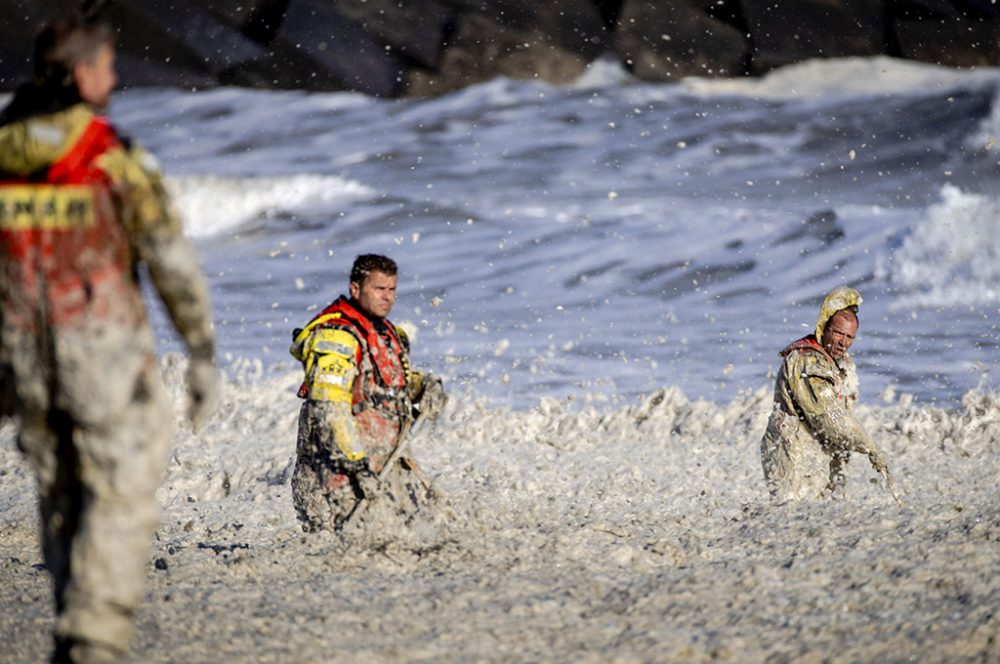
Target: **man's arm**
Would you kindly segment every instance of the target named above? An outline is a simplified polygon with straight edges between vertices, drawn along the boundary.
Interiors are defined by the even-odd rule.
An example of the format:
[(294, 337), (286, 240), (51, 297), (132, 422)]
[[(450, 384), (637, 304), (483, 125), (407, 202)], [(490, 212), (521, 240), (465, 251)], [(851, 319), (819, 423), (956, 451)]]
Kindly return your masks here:
[(353, 334), (343, 329), (320, 326), (314, 329), (302, 343), (300, 354), (304, 365), (309, 399), (316, 417), (321, 424), (317, 431), (321, 441), (332, 453), (338, 450), (350, 461), (360, 461), (366, 457), (366, 453), (356, 431), (352, 409), (353, 385), (358, 372), (357, 359), (360, 352), (360, 344)]
[(192, 244), (183, 234), (181, 224), (162, 182), (162, 177), (151, 155), (137, 145), (127, 150), (111, 151), (102, 156), (100, 165), (112, 178), (115, 183), (124, 222), (137, 258), (146, 264), (153, 284), (164, 303), (169, 317), (193, 358), (214, 358), (214, 333), (207, 286)]
[(813, 354), (802, 354), (789, 362), (789, 384), (792, 394), (806, 421), (825, 446), (831, 449), (866, 454), (879, 472), (885, 468), (885, 457), (849, 408), (838, 398), (834, 389), (835, 382), (834, 369), (828, 361)]
[(414, 408), (414, 417), (430, 421), (437, 419), (447, 404), (448, 398), (443, 385), (443, 380), (438, 376), (428, 372), (412, 371), (407, 386), (407, 390)]
[(187, 347), (190, 355), (188, 382), (190, 400), (189, 415), (196, 429), (214, 409), (217, 403), (218, 381), (215, 365), (215, 338), (207, 286), (193, 246), (183, 234), (181, 224), (162, 182), (162, 178), (153, 157), (137, 146), (126, 149), (112, 150), (101, 156), (98, 165), (111, 177), (120, 215), (131, 243), (135, 257), (146, 264), (152, 283), (164, 304), (170, 320)]

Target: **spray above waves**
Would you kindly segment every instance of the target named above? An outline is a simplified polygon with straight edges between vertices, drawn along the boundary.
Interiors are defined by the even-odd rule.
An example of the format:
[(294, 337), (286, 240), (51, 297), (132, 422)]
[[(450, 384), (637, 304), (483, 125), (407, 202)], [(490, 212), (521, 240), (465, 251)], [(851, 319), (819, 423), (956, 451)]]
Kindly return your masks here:
[(294, 174), (285, 176), (247, 177), (203, 175), (173, 178), (169, 184), (183, 220), (186, 232), (193, 237), (204, 237), (233, 231), (255, 220), (307, 213), (332, 214), (355, 201), (372, 197), (373, 190), (357, 182), (330, 175)]
[(1000, 200), (980, 194), (967, 193), (954, 186), (948, 185), (942, 188), (942, 201), (929, 208), (925, 216), (905, 238), (899, 248), (891, 256), (880, 261), (878, 273), (904, 291), (892, 308), (967, 306), (991, 305), (1000, 303), (1000, 228), (996, 221), (1000, 214)]

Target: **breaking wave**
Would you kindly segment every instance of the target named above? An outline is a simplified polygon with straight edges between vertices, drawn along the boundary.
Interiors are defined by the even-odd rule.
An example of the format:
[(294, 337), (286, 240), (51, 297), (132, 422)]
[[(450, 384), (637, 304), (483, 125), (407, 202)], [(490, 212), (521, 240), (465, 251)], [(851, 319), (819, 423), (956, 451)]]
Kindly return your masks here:
[(304, 213), (318, 213), (333, 215), (352, 201), (368, 198), (373, 194), (371, 189), (357, 182), (330, 175), (299, 174), (286, 176), (246, 177), (203, 175), (173, 178), (169, 183), (188, 235), (202, 237), (233, 231), (256, 220), (289, 217)]
[(1000, 200), (981, 194), (967, 193), (952, 185), (946, 185), (941, 192), (942, 200), (929, 208), (925, 216), (905, 239), (890, 261), (883, 261), (881, 270), (906, 293), (893, 304), (893, 308), (968, 306), (1000, 304), (1000, 223)]

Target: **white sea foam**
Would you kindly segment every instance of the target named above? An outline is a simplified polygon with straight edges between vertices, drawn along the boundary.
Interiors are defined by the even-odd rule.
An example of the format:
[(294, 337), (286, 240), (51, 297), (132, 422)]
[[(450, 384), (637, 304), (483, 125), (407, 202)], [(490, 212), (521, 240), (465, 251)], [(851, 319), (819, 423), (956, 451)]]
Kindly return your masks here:
[(805, 99), (829, 97), (882, 96), (915, 93), (926, 94), (930, 89), (946, 90), (962, 85), (997, 82), (1000, 77), (1000, 70), (991, 68), (969, 71), (881, 56), (872, 58), (815, 59), (778, 68), (759, 78), (710, 79), (693, 77), (684, 79), (681, 84), (690, 91), (708, 95), (736, 95), (765, 99)]
[(179, 177), (168, 181), (189, 236), (202, 237), (230, 231), (256, 219), (312, 212), (332, 213), (352, 201), (371, 196), (373, 190), (357, 182), (329, 175), (298, 174), (286, 176), (244, 177), (207, 175)]
[[(222, 651), (235, 660), (311, 661), (348, 651), (354, 661), (701, 661), (736, 662), (810, 658), (817, 644), (839, 643), (853, 661), (994, 661), (1000, 518), (996, 505), (997, 441), (1000, 437), (1000, 393), (972, 391), (951, 410), (915, 405), (907, 395), (860, 407), (860, 419), (886, 452), (906, 503), (898, 508), (880, 486), (865, 458), (856, 455), (848, 467), (848, 499), (777, 505), (768, 502), (757, 448), (771, 402), (765, 389), (720, 404), (690, 399), (670, 385), (628, 405), (545, 398), (523, 412), (477, 400), (453, 399), (440, 422), (414, 437), (411, 450), (448, 501), (417, 527), (372, 528), (341, 540), (324, 533), (304, 536), (295, 519), (288, 482), (293, 468), (298, 372), (267, 372), (252, 362), (222, 389), (223, 409), (196, 435), (179, 420), (174, 451), (158, 496), (164, 508), (147, 567), (147, 592), (134, 645), (137, 661), (207, 661)], [(47, 646), (51, 613), (48, 576), (38, 571), (36, 486), (7, 429), (0, 434), (0, 602), (18, 609), (0, 612), (1, 661), (33, 661)], [(163, 362), (176, 413), (182, 412), (184, 362), (173, 355)]]
[(569, 86), (576, 88), (586, 88), (603, 87), (639, 81), (633, 77), (619, 60), (611, 57), (601, 57), (588, 64), (584, 72)]

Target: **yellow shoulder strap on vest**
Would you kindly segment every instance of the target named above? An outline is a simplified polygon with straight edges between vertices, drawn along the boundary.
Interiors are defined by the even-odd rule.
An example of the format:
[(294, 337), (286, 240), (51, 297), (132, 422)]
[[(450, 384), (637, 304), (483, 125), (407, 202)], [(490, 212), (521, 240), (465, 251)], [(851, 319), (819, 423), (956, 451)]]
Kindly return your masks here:
[(340, 318), (342, 315), (338, 312), (323, 315), (316, 318), (299, 331), (294, 340), (294, 343), (304, 342), (316, 327), (332, 320)]

